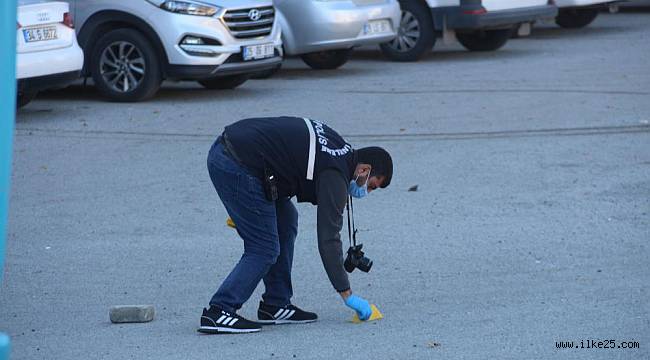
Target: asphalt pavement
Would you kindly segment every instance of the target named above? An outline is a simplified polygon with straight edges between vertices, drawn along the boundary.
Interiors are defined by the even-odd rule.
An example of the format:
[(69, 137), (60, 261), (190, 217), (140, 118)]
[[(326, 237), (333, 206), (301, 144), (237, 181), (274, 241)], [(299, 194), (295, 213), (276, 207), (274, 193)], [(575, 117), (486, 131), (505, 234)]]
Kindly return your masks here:
[[(44, 94), (18, 113), (5, 275), (0, 294), (0, 329), (12, 336), (12, 360), (37, 359), (642, 359), (650, 358), (650, 123), (650, 14), (646, 13), (603, 14), (588, 28), (570, 32), (551, 25), (538, 26), (530, 38), (514, 39), (494, 53), (468, 53), (457, 44), (441, 45), (419, 63), (391, 63), (375, 48), (358, 49), (349, 63), (337, 71), (312, 71), (297, 59), (288, 60), (279, 74), (271, 79), (250, 81), (234, 91), (207, 91), (192, 83), (167, 83), (152, 101), (134, 104), (107, 103), (90, 87), (77, 86)], [(328, 282), (317, 250), (314, 207), (301, 204), (294, 264), (294, 304), (320, 314), (318, 323), (267, 327), (258, 334), (211, 336), (196, 333), (201, 309), (242, 253), (242, 241), (225, 224), (226, 214), (212, 187), (205, 165), (208, 148), (224, 126), (243, 117), (303, 115), (329, 123), (355, 146), (380, 145), (393, 153), (396, 173), (391, 186), (355, 203), (359, 238), (374, 263), (372, 272), (351, 274), (352, 290), (376, 304), (386, 317), (377, 323), (350, 324), (352, 316)], [(154, 304), (156, 320), (143, 324), (110, 324), (108, 314), (111, 305)], [(590, 340), (639, 343), (639, 349), (590, 349)], [(262, 284), (241, 312), (254, 319)], [(556, 349), (556, 342), (582, 342), (584, 349)]]

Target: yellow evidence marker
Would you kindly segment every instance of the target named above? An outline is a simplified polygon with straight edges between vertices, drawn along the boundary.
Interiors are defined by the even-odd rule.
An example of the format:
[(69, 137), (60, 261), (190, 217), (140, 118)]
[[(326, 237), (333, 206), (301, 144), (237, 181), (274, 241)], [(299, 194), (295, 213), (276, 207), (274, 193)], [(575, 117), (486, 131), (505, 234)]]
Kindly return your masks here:
[(368, 320), (363, 321), (359, 318), (357, 314), (355, 313), (351, 321), (354, 323), (359, 323), (368, 322), (376, 320), (379, 320), (383, 318), (383, 315), (374, 304), (371, 304), (372, 313)]
[(228, 217), (226, 221), (226, 225), (232, 228), (236, 228), (236, 226), (233, 220), (231, 219), (233, 218)]

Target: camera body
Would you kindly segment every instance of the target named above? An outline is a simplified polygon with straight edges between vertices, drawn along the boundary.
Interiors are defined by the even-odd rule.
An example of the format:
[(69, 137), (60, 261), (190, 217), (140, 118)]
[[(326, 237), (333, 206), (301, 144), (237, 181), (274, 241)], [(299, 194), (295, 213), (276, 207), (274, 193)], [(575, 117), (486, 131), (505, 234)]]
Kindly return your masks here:
[(363, 243), (358, 245), (352, 246), (348, 249), (347, 256), (344, 262), (344, 267), (347, 272), (351, 273), (356, 268), (364, 272), (369, 272), (373, 264), (373, 261), (365, 256), (362, 250)]

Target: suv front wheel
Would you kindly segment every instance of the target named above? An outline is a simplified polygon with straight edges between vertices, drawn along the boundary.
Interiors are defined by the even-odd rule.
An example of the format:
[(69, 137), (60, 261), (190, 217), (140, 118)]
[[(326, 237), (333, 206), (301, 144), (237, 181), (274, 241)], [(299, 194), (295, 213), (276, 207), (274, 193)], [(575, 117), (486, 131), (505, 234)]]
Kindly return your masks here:
[(104, 95), (114, 101), (127, 102), (134, 102), (144, 100), (153, 96), (158, 90), (162, 81), (161, 66), (155, 51), (146, 37), (136, 30), (125, 28), (111, 31), (99, 39), (92, 51), (90, 59), (90, 69), (96, 88)]

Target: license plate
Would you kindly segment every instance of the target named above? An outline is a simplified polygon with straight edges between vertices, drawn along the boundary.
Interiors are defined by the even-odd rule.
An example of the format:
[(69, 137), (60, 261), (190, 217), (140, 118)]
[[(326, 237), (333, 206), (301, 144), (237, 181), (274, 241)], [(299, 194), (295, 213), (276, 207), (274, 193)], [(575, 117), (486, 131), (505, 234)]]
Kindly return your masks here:
[(274, 44), (261, 44), (259, 45), (255, 45), (247, 46), (243, 47), (243, 60), (246, 61), (253, 60), (262, 59), (274, 56)]
[(56, 26), (49, 26), (47, 27), (43, 27), (31, 28), (23, 29), (23, 35), (26, 43), (54, 40), (58, 38)]
[(366, 35), (370, 35), (384, 33), (391, 31), (391, 26), (389, 20), (373, 20), (375, 21), (370, 21), (364, 25), (363, 32)]

